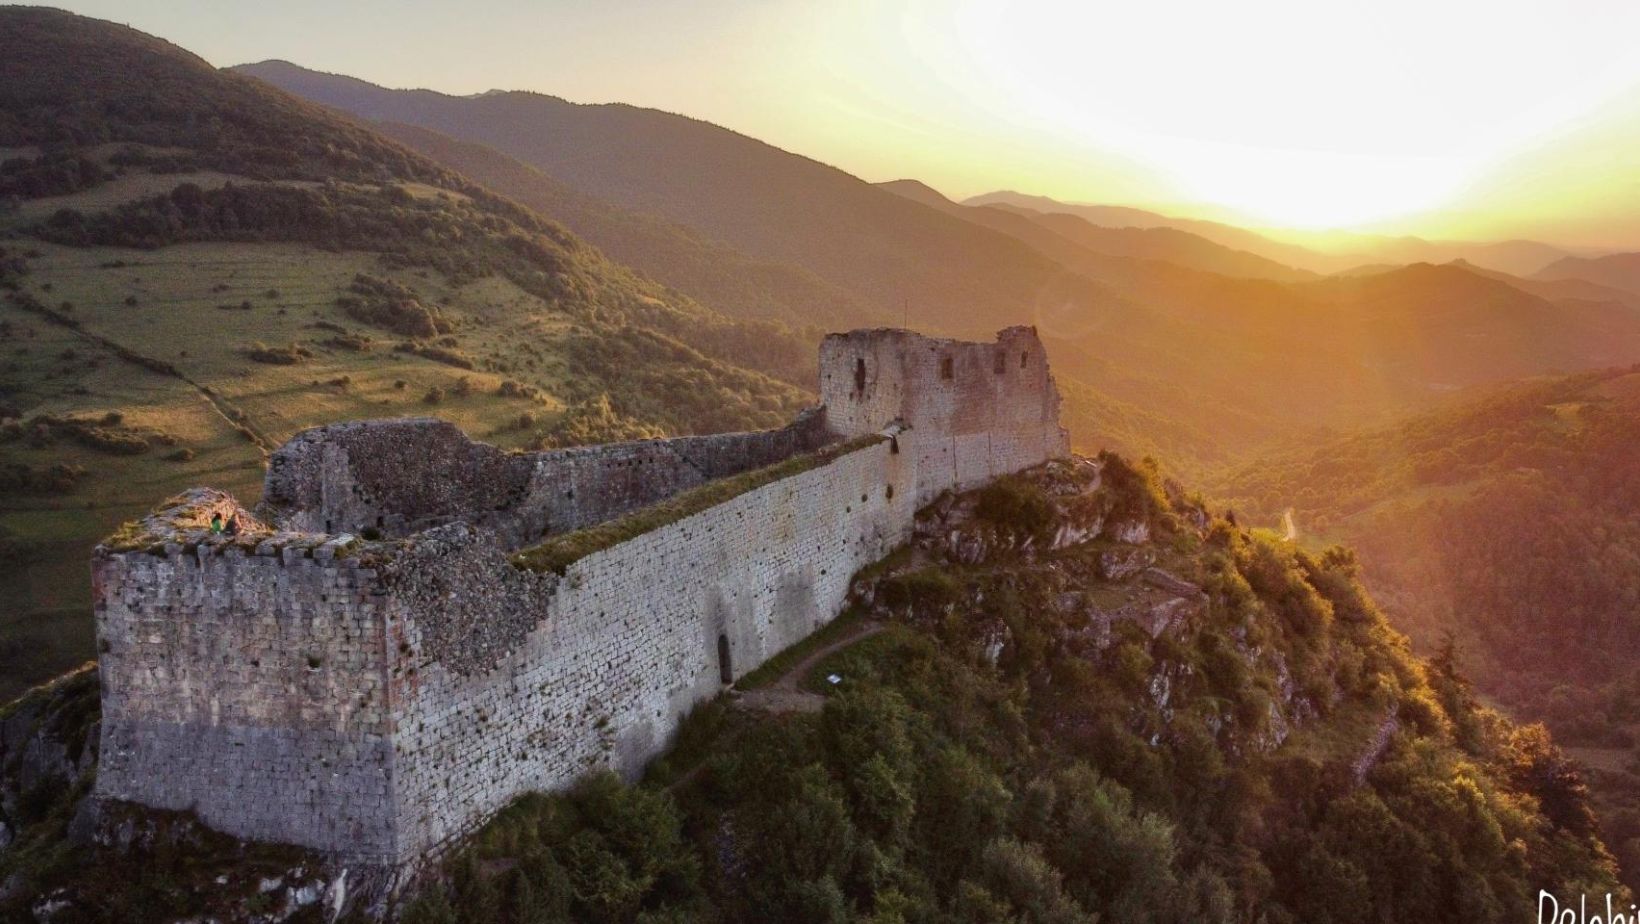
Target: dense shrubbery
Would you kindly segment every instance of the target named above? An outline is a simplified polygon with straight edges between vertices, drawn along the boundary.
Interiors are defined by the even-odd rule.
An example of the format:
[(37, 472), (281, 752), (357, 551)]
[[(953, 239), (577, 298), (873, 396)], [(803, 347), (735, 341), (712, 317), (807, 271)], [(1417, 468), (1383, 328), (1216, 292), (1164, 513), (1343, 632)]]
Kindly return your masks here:
[(33, 416), (26, 420), (9, 423), (0, 429), (0, 442), (21, 441), (37, 449), (51, 445), (60, 438), (96, 451), (113, 455), (136, 455), (147, 451), (152, 444), (172, 445), (176, 440), (166, 434), (155, 432), (137, 432), (125, 426), (122, 416), (116, 412), (110, 412), (99, 418), (93, 419), (42, 414)]
[(1051, 502), (1041, 488), (1022, 477), (1004, 477), (980, 490), (975, 512), (978, 516), (995, 524), (1010, 527), (1032, 535), (1040, 535), (1051, 525), (1054, 514)]
[(607, 394), (601, 393), (569, 406), (553, 424), (538, 435), (531, 444), (533, 449), (542, 449), (658, 438), (666, 435), (661, 429), (615, 412)]
[[(1631, 654), (1640, 646), (1640, 580), (1640, 464), (1634, 451), (1640, 440), (1635, 370), (1613, 370), (1509, 386), (1477, 401), (1259, 464), (1240, 473), (1220, 490), (1243, 510), (1270, 519), (1291, 504), (1300, 529), (1339, 538), (1359, 548), (1366, 575), (1400, 624), (1427, 646), (1454, 633), (1481, 688), (1527, 718), (1548, 721), (1560, 740), (1577, 745), (1629, 750), (1628, 765), (1640, 771), (1635, 704), (1640, 702), (1640, 673)], [(1609, 819), (1640, 792), (1640, 775), (1620, 767), (1597, 771), (1596, 791)], [(1640, 886), (1640, 839), (1628, 848), (1617, 838), (1630, 882)]]
[(84, 467), (62, 463), (55, 463), (40, 468), (22, 462), (0, 463), (0, 494), (33, 495), (54, 495), (70, 493), (85, 474)]
[(431, 338), (454, 331), (454, 324), (444, 317), (437, 308), (423, 306), (412, 291), (398, 283), (365, 274), (356, 275), (349, 288), (352, 294), (339, 297), (336, 303), (349, 317), (412, 338)]
[(94, 161), (86, 157), (60, 152), (32, 158), (12, 158), (0, 163), (0, 200), (10, 197), (26, 199), (69, 194), (98, 185), (106, 178), (106, 171)]
[(395, 345), (394, 351), (416, 355), (447, 365), (466, 370), (472, 370), (476, 368), (474, 360), (466, 354), (449, 346), (418, 342), (408, 342)]

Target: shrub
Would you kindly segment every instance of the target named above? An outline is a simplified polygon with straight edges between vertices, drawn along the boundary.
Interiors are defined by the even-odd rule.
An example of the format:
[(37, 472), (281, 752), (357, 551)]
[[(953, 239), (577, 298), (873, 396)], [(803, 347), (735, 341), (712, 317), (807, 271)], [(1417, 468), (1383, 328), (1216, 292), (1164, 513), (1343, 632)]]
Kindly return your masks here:
[(1055, 509), (1053, 503), (1039, 486), (1019, 476), (1010, 476), (994, 481), (979, 491), (975, 514), (999, 527), (1032, 535), (1041, 535), (1052, 527), (1055, 517)]
[(357, 320), (406, 336), (417, 338), (430, 338), (453, 331), (455, 325), (437, 309), (422, 305), (412, 290), (398, 283), (361, 273), (355, 277), (349, 288), (350, 294), (337, 298), (337, 305), (347, 314)]
[(394, 348), (395, 352), (408, 353), (421, 356), (444, 364), (467, 370), (475, 369), (475, 362), (461, 351), (422, 343), (409, 342), (397, 344)]
[(0, 494), (39, 495), (56, 495), (70, 493), (86, 473), (84, 467), (62, 463), (54, 463), (47, 467), (39, 468), (20, 462), (0, 463)]
[(296, 343), (280, 347), (271, 347), (257, 341), (250, 347), (242, 351), (248, 358), (256, 362), (277, 365), (294, 365), (303, 363), (314, 356), (312, 351)]
[(350, 333), (345, 333), (322, 341), (322, 345), (351, 352), (367, 352), (373, 347), (373, 341), (368, 336)]

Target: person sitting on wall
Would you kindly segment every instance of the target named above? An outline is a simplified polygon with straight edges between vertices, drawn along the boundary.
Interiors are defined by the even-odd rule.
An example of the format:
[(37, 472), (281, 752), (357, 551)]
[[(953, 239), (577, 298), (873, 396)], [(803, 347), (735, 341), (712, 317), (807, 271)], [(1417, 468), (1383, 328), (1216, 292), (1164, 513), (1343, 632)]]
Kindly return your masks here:
[(221, 534), (224, 528), (222, 516), (220, 512), (214, 512), (210, 521), (210, 532), (214, 534)]
[(232, 536), (237, 535), (239, 531), (239, 526), (236, 513), (229, 517), (224, 526), (222, 531), (225, 535)]

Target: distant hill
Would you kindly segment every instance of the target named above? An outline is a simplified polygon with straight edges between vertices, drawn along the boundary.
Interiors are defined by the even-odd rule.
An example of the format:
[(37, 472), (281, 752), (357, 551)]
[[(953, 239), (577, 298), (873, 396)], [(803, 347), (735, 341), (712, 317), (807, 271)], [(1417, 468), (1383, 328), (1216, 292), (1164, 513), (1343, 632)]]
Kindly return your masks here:
[(1452, 264), (1472, 272), (1502, 281), (1517, 289), (1554, 301), (1576, 300), (1618, 303), (1640, 312), (1640, 291), (1617, 288), (1576, 277), (1547, 278), (1542, 272), (1535, 276), (1523, 277), (1484, 268), (1458, 259)]
[(1049, 197), (1008, 191), (998, 191), (964, 199), (964, 204), (1004, 207), (1040, 215), (1063, 214), (1076, 216), (1095, 226), (1109, 228), (1172, 228), (1188, 232), (1231, 249), (1245, 251), (1282, 264), (1318, 272), (1328, 272), (1343, 266), (1334, 266), (1330, 257), (1302, 247), (1269, 238), (1250, 230), (1214, 221), (1182, 218), (1131, 207), (1063, 202)]
[(92, 655), (86, 557), (92, 545), (119, 523), (184, 487), (204, 482), (255, 498), (265, 451), (303, 427), (360, 416), (438, 415), (510, 447), (779, 424), (804, 403), (813, 368), (812, 345), (782, 325), (730, 319), (617, 263), (552, 221), (330, 110), (212, 66), (179, 48), (121, 26), (46, 9), (0, 7), (0, 149), (0, 344), (0, 664), (0, 697)]
[(1640, 791), (1640, 725), (1635, 708), (1640, 682), (1633, 655), (1640, 642), (1640, 458), (1640, 366), (1514, 383), (1392, 425), (1358, 431), (1267, 457), (1213, 483), (1213, 493), (1231, 502), (1245, 521), (1274, 525), (1288, 509), (1305, 543), (1343, 542), (1358, 549), (1364, 578), (1394, 620), (1428, 651), (1438, 649), (1449, 632), (1481, 691), (1527, 720), (1542, 720), (1590, 766), (1608, 835), (1633, 884), (1640, 884), (1640, 815), (1634, 811), (1634, 794)]
[(1050, 198), (1003, 191), (969, 198), (967, 204), (1000, 205), (1042, 214), (1071, 214), (1103, 227), (1168, 227), (1187, 231), (1214, 242), (1290, 266), (1320, 273), (1336, 273), (1364, 264), (1442, 263), (1462, 259), (1480, 266), (1517, 275), (1530, 275), (1568, 254), (1566, 250), (1536, 241), (1469, 242), (1429, 241), (1415, 237), (1315, 232), (1313, 247), (1295, 242), (1309, 240), (1302, 234), (1291, 240), (1280, 240), (1249, 230), (1217, 222), (1176, 218), (1133, 208), (1065, 203)]
[(1500, 381), (1544, 372), (1629, 362), (1636, 355), (1635, 314), (1628, 306), (1612, 302), (1552, 301), (1521, 290), (1507, 283), (1454, 265), (1415, 264), (1384, 274), (1350, 278), (1332, 278), (1309, 284), (1302, 289), (1342, 310), (1340, 314), (1320, 321), (1339, 339), (1377, 345), (1379, 363), (1419, 370), (1415, 377), (1434, 388)]
[[(1293, 268), (1244, 251), (1236, 251), (1195, 234), (1169, 227), (1102, 227), (1075, 215), (1025, 213), (983, 205), (964, 205), (953, 202), (927, 186), (916, 181), (902, 180), (878, 185), (884, 188), (954, 215), (1006, 232), (1033, 245), (1074, 269), (1089, 262), (1082, 255), (1068, 251), (1056, 242), (1047, 244), (1045, 236), (1022, 222), (1021, 218), (1076, 246), (1099, 255), (1163, 262), (1184, 268), (1234, 277), (1294, 281), (1314, 278), (1315, 274)], [(1106, 267), (1086, 264), (1086, 271), (1097, 277)]]
[(1640, 294), (1640, 253), (1620, 253), (1595, 258), (1566, 257), (1547, 266), (1535, 274), (1535, 278), (1543, 280), (1558, 280), (1575, 279), (1625, 291)]
[[(1640, 315), (1622, 303), (1579, 299), (1552, 300), (1459, 267), (1420, 264), (1371, 275), (1288, 284), (1180, 272), (1112, 282), (1140, 309), (1102, 314), (1073, 338), (1085, 358), (1070, 365), (1089, 369), (1084, 379), (1109, 395), (1214, 434), (1229, 447), (1244, 446), (1250, 440), (1354, 426), (1439, 401), (1454, 391), (1525, 376), (1640, 360)], [(1212, 394), (1216, 399), (1192, 412), (1190, 404)]]

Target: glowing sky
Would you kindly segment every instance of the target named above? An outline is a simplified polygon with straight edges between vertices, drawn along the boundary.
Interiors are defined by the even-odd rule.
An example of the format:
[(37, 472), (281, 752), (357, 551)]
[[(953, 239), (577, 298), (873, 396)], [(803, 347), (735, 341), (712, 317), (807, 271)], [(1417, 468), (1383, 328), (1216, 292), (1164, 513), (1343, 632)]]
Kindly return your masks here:
[(688, 3), (366, 0), (67, 0), (66, 7), (163, 36), (222, 66), (275, 57), (384, 84), (469, 93), (494, 88), (538, 90), (582, 102), (622, 101), (696, 115), (875, 180), (914, 176), (957, 198), (1007, 187), (1072, 200), (1123, 203), (1259, 224), (1305, 227), (1362, 227), (1450, 236), (1550, 236), (1571, 243), (1611, 243), (1639, 230), (1632, 200), (1613, 200), (1610, 183), (1633, 184), (1630, 159), (1609, 146), (1635, 134), (1640, 95), (1640, 3), (1617, 0), (1455, 0), (1243, 0), (1239, 2), (1007, 2), (1003, 0), (696, 0)]

